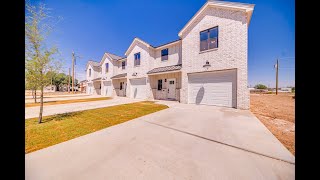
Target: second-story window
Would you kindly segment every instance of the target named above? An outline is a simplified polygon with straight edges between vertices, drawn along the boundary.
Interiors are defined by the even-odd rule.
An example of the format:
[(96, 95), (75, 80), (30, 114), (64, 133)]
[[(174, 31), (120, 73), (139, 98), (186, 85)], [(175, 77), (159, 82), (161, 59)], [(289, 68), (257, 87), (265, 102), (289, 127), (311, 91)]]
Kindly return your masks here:
[(162, 61), (167, 60), (168, 60), (168, 48), (161, 50), (161, 59)]
[(122, 61), (122, 69), (125, 69), (126, 63), (126, 61)]
[(110, 72), (109, 71), (109, 63), (106, 63), (106, 73)]
[(91, 69), (89, 69), (89, 77), (91, 77)]
[(140, 65), (140, 52), (135, 54), (134, 55), (134, 66), (136, 66)]
[(200, 32), (200, 51), (203, 51), (211, 49), (218, 48), (218, 27), (214, 27)]

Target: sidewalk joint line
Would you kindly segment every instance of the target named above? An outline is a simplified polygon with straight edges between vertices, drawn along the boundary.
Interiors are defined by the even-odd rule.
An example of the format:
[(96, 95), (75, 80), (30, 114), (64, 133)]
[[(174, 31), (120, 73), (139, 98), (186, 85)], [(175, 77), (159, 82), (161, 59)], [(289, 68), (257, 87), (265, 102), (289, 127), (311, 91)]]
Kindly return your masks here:
[(291, 164), (295, 165), (295, 163), (285, 160), (278, 158), (273, 157), (268, 155), (263, 154), (250, 150), (239, 147), (229, 144), (215, 140), (211, 139), (201, 136), (184, 131), (170, 127), (159, 124), (153, 122), (147, 121), (143, 121), (145, 122), (159, 126), (176, 131), (193, 136), (203, 139), (213, 142), (228, 146), (244, 151), (249, 152), (254, 154), (263, 156), (273, 159), (285, 162)]

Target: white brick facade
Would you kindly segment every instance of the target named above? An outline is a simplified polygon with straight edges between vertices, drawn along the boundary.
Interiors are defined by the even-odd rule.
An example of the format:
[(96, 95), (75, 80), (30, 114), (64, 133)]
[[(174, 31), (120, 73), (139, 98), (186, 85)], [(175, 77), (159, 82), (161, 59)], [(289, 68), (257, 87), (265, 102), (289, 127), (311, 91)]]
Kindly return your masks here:
[[(202, 15), (198, 17), (194, 23), (186, 29), (182, 36), (182, 58), (183, 62), (182, 73), (181, 103), (187, 103), (188, 91), (188, 78), (187, 73), (228, 69), (237, 69), (237, 108), (244, 109), (249, 109), (249, 92), (247, 86), (247, 28), (246, 15), (244, 12), (217, 8), (208, 8)], [(218, 25), (218, 48), (210, 50), (206, 52), (200, 52), (200, 32)], [(208, 60), (212, 66), (206, 70), (203, 66)]]
[[(254, 5), (243, 4), (239, 3), (217, 2), (208, 1), (196, 14), (179, 33), (180, 39), (162, 46), (154, 47), (147, 43), (137, 38), (135, 38), (126, 53), (126, 57), (119, 60), (104, 56), (101, 62), (102, 70), (102, 77), (109, 81), (111, 77), (120, 74), (127, 73), (125, 80), (127, 83), (126, 96), (130, 98), (130, 87), (131, 89), (130, 79), (141, 78), (146, 78), (147, 94), (147, 99), (163, 99), (165, 96), (164, 91), (158, 93), (155, 82), (159, 79), (173, 76), (168, 74), (162, 75), (151, 76), (146, 73), (155, 68), (182, 64), (182, 68), (177, 75), (175, 74), (178, 83), (176, 97), (182, 103), (188, 103), (188, 74), (199, 72), (214, 71), (218, 71), (230, 69), (236, 69), (236, 108), (245, 109), (249, 109), (249, 91), (247, 86), (248, 76), (247, 62), (248, 56), (248, 24), (250, 20)], [(213, 27), (218, 27), (218, 48), (200, 52), (200, 32)], [(165, 61), (161, 61), (161, 50), (166, 48), (169, 50), (169, 58)], [(134, 54), (140, 52), (140, 66), (134, 66)], [(120, 80), (112, 80), (114, 88), (118, 87)], [(105, 73), (105, 63), (109, 61), (109, 73)], [(126, 60), (126, 68), (122, 71), (121, 61)], [(210, 63), (211, 67), (205, 68), (203, 67), (207, 60)], [(87, 77), (88, 81), (91, 78)], [(92, 68), (90, 65), (88, 68)]]

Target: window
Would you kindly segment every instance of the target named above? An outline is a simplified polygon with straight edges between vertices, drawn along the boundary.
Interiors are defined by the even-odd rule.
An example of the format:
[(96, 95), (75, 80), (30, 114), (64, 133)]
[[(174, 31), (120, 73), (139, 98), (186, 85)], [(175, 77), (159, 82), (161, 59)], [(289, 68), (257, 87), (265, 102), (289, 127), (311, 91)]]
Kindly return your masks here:
[(161, 50), (161, 59), (162, 61), (167, 60), (168, 60), (168, 48)]
[(134, 55), (134, 66), (136, 66), (140, 65), (140, 52), (135, 54)]
[(89, 69), (89, 77), (91, 77), (91, 69)]
[(106, 63), (106, 73), (109, 72), (109, 63)]
[(174, 81), (169, 81), (169, 84), (174, 84)]
[(162, 90), (162, 79), (159, 79), (158, 82), (158, 90)]
[(126, 61), (122, 61), (122, 69), (125, 69), (126, 63)]
[(200, 32), (200, 51), (203, 51), (211, 49), (218, 48), (218, 27), (216, 27)]
[(123, 82), (120, 82), (120, 90), (124, 89), (123, 88)]

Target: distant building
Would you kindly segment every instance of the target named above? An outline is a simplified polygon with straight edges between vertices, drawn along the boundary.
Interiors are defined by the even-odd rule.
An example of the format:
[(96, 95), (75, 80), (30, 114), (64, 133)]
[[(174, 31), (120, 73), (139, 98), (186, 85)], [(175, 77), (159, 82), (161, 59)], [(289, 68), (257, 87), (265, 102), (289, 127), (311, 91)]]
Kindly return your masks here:
[(280, 88), (281, 91), (288, 92), (292, 92), (292, 88), (288, 87), (284, 88)]
[(44, 92), (56, 92), (57, 89), (55, 85), (48, 85), (50, 86), (46, 86), (44, 89)]

